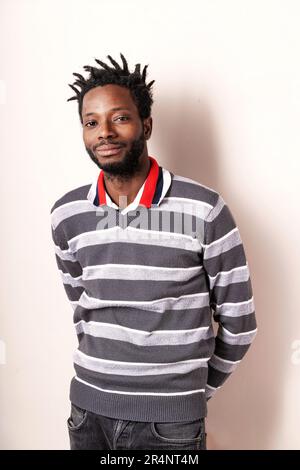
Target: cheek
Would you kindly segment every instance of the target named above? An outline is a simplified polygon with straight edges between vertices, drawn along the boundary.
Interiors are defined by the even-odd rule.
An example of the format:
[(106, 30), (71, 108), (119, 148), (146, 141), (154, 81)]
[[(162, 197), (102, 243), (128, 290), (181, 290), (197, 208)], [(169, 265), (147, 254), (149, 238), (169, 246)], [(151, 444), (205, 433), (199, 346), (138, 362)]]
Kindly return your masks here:
[(85, 133), (83, 133), (83, 140), (86, 147), (89, 147), (91, 145), (92, 141), (91, 136), (89, 136)]
[(143, 128), (141, 127), (135, 127), (133, 130), (132, 128), (128, 134), (128, 140), (130, 140), (132, 142), (137, 140), (141, 138), (142, 135), (143, 137)]

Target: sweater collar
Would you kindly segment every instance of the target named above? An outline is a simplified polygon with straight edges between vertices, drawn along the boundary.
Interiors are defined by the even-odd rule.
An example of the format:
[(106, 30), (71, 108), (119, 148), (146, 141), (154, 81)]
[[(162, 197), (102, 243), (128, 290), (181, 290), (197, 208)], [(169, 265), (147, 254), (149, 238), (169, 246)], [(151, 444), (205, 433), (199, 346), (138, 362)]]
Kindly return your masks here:
[[(149, 157), (151, 165), (146, 179), (137, 194), (134, 200), (125, 208), (121, 212), (122, 214), (135, 209), (140, 205), (149, 208), (153, 205), (159, 205), (167, 191), (171, 183), (171, 175), (169, 171), (160, 166), (154, 157), (150, 156)], [(119, 209), (119, 208), (112, 200), (106, 190), (104, 183), (104, 173), (101, 169), (96, 181), (94, 181), (88, 193), (87, 197), (94, 205), (99, 206), (107, 205)]]

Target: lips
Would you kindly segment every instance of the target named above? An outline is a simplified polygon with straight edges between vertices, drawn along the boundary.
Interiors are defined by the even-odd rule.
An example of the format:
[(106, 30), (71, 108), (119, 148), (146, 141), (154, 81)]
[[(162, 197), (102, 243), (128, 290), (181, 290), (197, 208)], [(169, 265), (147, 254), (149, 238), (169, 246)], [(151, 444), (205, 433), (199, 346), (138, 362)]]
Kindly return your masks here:
[(122, 146), (110, 145), (102, 145), (98, 147), (97, 146), (96, 152), (102, 156), (108, 156), (115, 155), (119, 153), (123, 147)]

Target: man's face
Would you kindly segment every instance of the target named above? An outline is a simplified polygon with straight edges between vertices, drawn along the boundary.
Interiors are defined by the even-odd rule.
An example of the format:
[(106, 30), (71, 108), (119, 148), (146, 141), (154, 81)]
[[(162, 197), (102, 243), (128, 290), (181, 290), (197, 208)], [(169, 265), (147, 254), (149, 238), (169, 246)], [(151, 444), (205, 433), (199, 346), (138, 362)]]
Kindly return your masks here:
[(139, 115), (137, 107), (131, 96), (130, 92), (127, 88), (112, 84), (103, 86), (99, 86), (92, 89), (85, 94), (83, 100), (82, 112), (83, 128), (83, 138), (86, 149), (90, 157), (98, 167), (111, 175), (129, 178), (133, 176), (139, 168), (141, 157), (147, 155), (146, 140), (151, 136), (152, 122), (151, 117), (147, 118), (142, 121)]

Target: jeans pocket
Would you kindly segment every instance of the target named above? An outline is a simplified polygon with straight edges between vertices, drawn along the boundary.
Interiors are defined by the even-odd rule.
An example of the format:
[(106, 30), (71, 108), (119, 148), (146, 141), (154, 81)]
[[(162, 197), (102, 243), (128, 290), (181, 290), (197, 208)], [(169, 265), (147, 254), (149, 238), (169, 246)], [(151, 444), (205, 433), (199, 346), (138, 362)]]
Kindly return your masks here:
[(205, 446), (205, 439), (206, 435), (205, 430), (205, 418), (201, 418), (196, 420), (183, 422), (151, 422), (151, 428), (152, 434), (158, 439), (163, 442), (177, 443), (194, 442), (203, 442)]
[(87, 410), (85, 410), (72, 403), (71, 404), (71, 410), (69, 418), (67, 419), (67, 423), (69, 430), (80, 430), (83, 426), (86, 423), (88, 414)]

